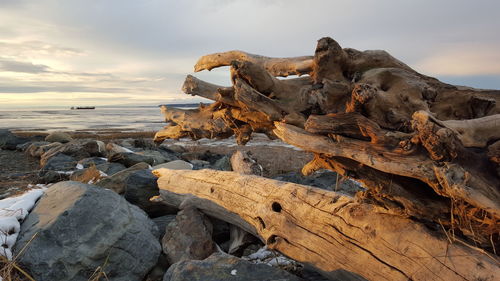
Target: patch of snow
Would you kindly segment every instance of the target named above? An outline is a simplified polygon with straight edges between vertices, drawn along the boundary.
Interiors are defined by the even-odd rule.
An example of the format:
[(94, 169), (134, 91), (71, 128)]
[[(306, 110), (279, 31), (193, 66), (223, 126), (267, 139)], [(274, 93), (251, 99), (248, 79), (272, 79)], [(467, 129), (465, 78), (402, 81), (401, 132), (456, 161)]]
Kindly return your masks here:
[(264, 260), (274, 255), (273, 254), (273, 253), (266, 248), (268, 247), (263, 247), (256, 252), (246, 257), (246, 259), (251, 260)]
[(0, 250), (0, 254), (10, 260), (12, 259), (12, 249), (17, 239), (20, 229), (20, 222), (25, 219), (29, 212), (34, 206), (36, 202), (43, 194), (46, 187), (45, 185), (36, 185), (39, 189), (32, 189), (19, 196), (6, 198), (7, 199), (0, 200), (0, 243), (2, 243)]
[(73, 171), (55, 171), (56, 173), (61, 174), (67, 175), (71, 175), (75, 172)]
[(275, 267), (292, 265), (292, 264), (296, 263), (294, 261), (287, 258), (283, 256), (282, 256), (273, 257), (273, 258), (267, 262), (267, 264)]
[(267, 246), (263, 247), (256, 252), (247, 256), (241, 257), (244, 259), (256, 264), (265, 264), (273, 267), (277, 267), (281, 268), (284, 266), (291, 266), (298, 267), (302, 266), (296, 261), (288, 258), (284, 256), (277, 252), (272, 251), (267, 248)]
[(108, 158), (100, 157), (101, 160), (108, 161)]
[[(183, 147), (196, 146), (202, 145), (215, 147), (216, 146), (234, 147), (237, 146), (234, 136), (230, 138), (222, 140), (207, 139), (203, 138), (195, 141), (187, 138), (182, 138), (176, 141), (170, 144), (178, 145)], [(284, 147), (299, 151), (302, 151), (302, 149), (286, 143), (280, 140), (270, 140), (266, 137), (261, 140), (255, 139), (250, 140), (245, 146), (265, 146)]]
[(237, 270), (236, 269), (232, 269), (234, 270), (231, 270), (230, 274), (234, 276), (238, 275), (237, 274)]
[(27, 187), (32, 189), (36, 187), (37, 188), (41, 189), (45, 189), (51, 186), (52, 185), (54, 184), (38, 184), (32, 185), (34, 184), (28, 184), (28, 186)]
[(81, 164), (77, 164), (76, 167), (76, 169), (80, 170), (84, 169), (84, 166)]

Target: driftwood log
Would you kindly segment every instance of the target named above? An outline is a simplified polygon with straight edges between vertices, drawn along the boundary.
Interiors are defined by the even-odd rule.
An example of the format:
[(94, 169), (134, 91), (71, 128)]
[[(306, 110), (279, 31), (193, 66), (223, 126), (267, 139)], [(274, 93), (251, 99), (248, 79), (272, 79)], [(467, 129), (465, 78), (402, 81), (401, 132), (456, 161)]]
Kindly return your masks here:
[(227, 221), (258, 237), (270, 247), (296, 260), (312, 266), (322, 272), (325, 276), (336, 277), (339, 270), (346, 270), (369, 280), (494, 280), (500, 276), (500, 270), (496, 258), (463, 244), (450, 244), (446, 237), (440, 237), (419, 223), (392, 213), (384, 208), (371, 204), (356, 202), (353, 198), (331, 191), (249, 175), (211, 170), (178, 170), (161, 169), (153, 171), (159, 178), (160, 195), (164, 202), (179, 208), (193, 204), (204, 213)]
[[(233, 87), (223, 87), (204, 82), (192, 76), (187, 77), (183, 87), (185, 93), (206, 98), (215, 101), (196, 110), (185, 110), (163, 107), (162, 110), (169, 125), (154, 137), (158, 143), (167, 138), (226, 138), (234, 135), (239, 144), (245, 144), (256, 131), (314, 153), (314, 159), (303, 168), (303, 174), (309, 174), (320, 169), (330, 169), (363, 183), (367, 190), (356, 195), (356, 204), (368, 204), (400, 218), (437, 231), (433, 232), (433, 239), (447, 239), (453, 246), (460, 241), (483, 250), (496, 259), (500, 237), (500, 91), (450, 85), (417, 72), (384, 51), (361, 51), (342, 47), (332, 38), (322, 38), (318, 42), (314, 56), (287, 58), (270, 58), (237, 51), (213, 54), (202, 57), (195, 66), (195, 72), (229, 65)], [(400, 264), (395, 261), (391, 265), (398, 269)], [(279, 78), (290, 75), (299, 76), (285, 79)], [(421, 239), (432, 239), (423, 233)]]

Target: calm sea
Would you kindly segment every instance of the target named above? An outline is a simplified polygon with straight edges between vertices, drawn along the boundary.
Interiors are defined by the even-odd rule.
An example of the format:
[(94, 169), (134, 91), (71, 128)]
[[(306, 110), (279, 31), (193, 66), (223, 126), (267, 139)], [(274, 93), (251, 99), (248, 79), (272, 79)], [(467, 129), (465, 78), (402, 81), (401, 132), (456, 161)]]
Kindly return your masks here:
[(74, 130), (97, 131), (109, 128), (116, 128), (122, 130), (145, 131), (156, 131), (166, 125), (160, 111), (158, 106), (151, 107), (101, 108), (98, 107), (93, 110), (50, 109), (22, 109), (10, 110), (0, 109), (0, 128), (20, 130), (42, 130), (46, 131), (65, 130)]

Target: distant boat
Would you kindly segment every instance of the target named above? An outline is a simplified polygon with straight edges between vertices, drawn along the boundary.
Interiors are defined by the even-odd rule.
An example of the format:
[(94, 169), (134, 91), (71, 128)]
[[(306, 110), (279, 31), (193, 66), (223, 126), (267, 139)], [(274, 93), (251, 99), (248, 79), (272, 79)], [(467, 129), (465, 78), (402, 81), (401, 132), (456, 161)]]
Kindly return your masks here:
[(95, 108), (94, 106), (87, 106), (83, 107), (71, 107), (71, 110), (76, 110), (74, 109), (79, 110), (91, 109), (95, 109)]

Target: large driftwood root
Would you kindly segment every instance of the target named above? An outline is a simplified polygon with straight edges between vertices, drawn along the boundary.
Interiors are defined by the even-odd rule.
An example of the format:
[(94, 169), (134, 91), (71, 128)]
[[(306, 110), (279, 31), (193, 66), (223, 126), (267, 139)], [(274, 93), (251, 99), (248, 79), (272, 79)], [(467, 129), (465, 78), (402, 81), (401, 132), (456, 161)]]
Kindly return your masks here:
[[(188, 76), (183, 88), (187, 94), (200, 96), (212, 100), (214, 104), (181, 114), (180, 110), (164, 108), (165, 119), (172, 124), (156, 135), (158, 143), (166, 138), (193, 137), (224, 138), (235, 134), (239, 144), (245, 144), (255, 132), (264, 133), (316, 154), (314, 160), (303, 169), (307, 173), (323, 168), (335, 170), (344, 176), (353, 178), (365, 184), (367, 191), (357, 195), (358, 200), (386, 208), (393, 214), (412, 219), (430, 227), (438, 227), (453, 241), (462, 239), (495, 255), (499, 251), (500, 231), (500, 90), (485, 90), (450, 85), (417, 72), (384, 51), (359, 51), (342, 47), (332, 38), (322, 38), (318, 42), (314, 56), (290, 58), (271, 58), (235, 51), (214, 54), (202, 57), (195, 66), (196, 71), (230, 65), (233, 87), (222, 87)], [(289, 75), (302, 76), (288, 79), (276, 78)]]
[(334, 277), (337, 270), (346, 270), (370, 280), (493, 280), (500, 274), (499, 262), (495, 258), (462, 244), (450, 244), (444, 235), (439, 235), (420, 224), (372, 204), (360, 203), (349, 197), (331, 191), (249, 175), (211, 170), (200, 170), (196, 171), (159, 169), (152, 172), (159, 177), (160, 194), (165, 203), (178, 207), (182, 205), (193, 204), (204, 213), (229, 222), (258, 237), (270, 247), (298, 261), (311, 265), (327, 276)]

